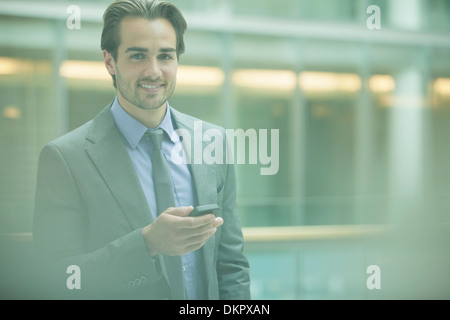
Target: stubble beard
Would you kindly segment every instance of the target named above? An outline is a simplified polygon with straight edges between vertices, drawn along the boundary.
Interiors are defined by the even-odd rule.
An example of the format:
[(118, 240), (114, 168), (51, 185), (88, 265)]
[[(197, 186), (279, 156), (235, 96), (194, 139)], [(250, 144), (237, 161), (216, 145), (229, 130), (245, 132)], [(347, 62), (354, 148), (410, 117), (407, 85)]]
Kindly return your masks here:
[(139, 81), (134, 84), (123, 82), (119, 72), (116, 72), (116, 83), (117, 89), (122, 97), (129, 103), (136, 107), (140, 109), (147, 110), (155, 110), (165, 105), (166, 101), (170, 98), (174, 91), (175, 87), (175, 82), (165, 83), (163, 89), (165, 92), (158, 100), (157, 95), (161, 94), (160, 92), (153, 94), (147, 93), (147, 98), (152, 95), (156, 97), (150, 99), (147, 103), (139, 94), (139, 90), (140, 90), (138, 85)]

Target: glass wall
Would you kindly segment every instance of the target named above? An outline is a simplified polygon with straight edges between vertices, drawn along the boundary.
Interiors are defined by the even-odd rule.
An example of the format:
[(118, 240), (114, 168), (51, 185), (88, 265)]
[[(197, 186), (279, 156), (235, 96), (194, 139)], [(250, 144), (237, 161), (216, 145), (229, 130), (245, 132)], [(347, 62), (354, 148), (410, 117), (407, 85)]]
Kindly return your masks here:
[[(169, 104), (181, 111), (229, 129), (255, 130), (260, 143), (262, 131), (267, 130), (268, 156), (272, 150), (272, 165), (277, 166), (276, 174), (263, 175), (260, 168), (269, 167), (258, 159), (253, 163), (236, 164), (239, 209), (252, 267), (254, 298), (285, 299), (310, 298), (370, 298), (365, 286), (366, 248), (360, 237), (345, 232), (343, 243), (326, 234), (349, 226), (359, 227), (401, 224), (410, 221), (415, 202), (421, 205), (414, 219), (421, 222), (444, 224), (450, 222), (447, 207), (450, 188), (448, 164), (450, 159), (450, 1), (446, 0), (362, 0), (295, 0), (269, 1), (182, 0), (174, 2), (185, 14), (189, 26), (185, 39), (187, 52), (181, 56), (177, 88)], [(69, 11), (70, 1), (1, 1), (0, 9), (0, 233), (31, 233), (32, 214), (38, 154), (44, 144), (91, 119), (115, 97), (111, 79), (104, 68), (100, 44), (103, 11), (110, 1), (77, 1), (80, 17), (78, 27)], [(265, 227), (276, 233), (283, 227), (298, 227), (288, 245), (265, 236)], [(305, 227), (323, 227), (319, 238), (298, 238), (294, 235), (310, 231)], [(271, 150), (270, 138), (278, 140), (278, 149)], [(271, 130), (278, 130), (278, 137), (270, 136)], [(261, 229), (262, 236), (249, 236)], [(267, 243), (273, 249), (261, 250)], [(361, 271), (363, 276), (351, 277)]]

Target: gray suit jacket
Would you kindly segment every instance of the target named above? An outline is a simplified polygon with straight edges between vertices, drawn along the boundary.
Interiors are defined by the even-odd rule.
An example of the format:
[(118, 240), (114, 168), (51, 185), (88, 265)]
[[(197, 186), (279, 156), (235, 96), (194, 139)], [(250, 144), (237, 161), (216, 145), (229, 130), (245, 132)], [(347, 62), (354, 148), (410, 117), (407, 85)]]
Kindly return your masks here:
[[(42, 261), (43, 278), (49, 295), (56, 294), (61, 298), (130, 299), (159, 299), (170, 298), (166, 271), (163, 259), (153, 259), (148, 255), (141, 232), (142, 227), (152, 222), (151, 214), (139, 181), (125, 146), (125, 140), (116, 126), (111, 114), (109, 105), (96, 117), (84, 125), (46, 145), (41, 152), (39, 160), (33, 231), (33, 237)], [(243, 238), (235, 201), (236, 193), (234, 166), (225, 164), (201, 165), (192, 163), (191, 169), (199, 205), (217, 203), (220, 208), (215, 215), (223, 217), (224, 223), (201, 249), (206, 273), (208, 299), (250, 299), (249, 264), (243, 253)], [(194, 138), (193, 125), (197, 119), (171, 109), (175, 128), (188, 130)], [(79, 265), (81, 289), (68, 290), (66, 281), (70, 275), (66, 271), (69, 265)], [(219, 127), (203, 122), (203, 131)]]

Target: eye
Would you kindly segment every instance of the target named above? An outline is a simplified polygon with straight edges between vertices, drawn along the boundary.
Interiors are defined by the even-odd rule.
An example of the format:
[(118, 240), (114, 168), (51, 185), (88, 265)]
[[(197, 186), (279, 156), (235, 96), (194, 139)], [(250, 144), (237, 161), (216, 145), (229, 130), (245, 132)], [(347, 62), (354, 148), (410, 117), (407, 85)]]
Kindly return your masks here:
[(168, 54), (161, 54), (160, 56), (159, 54), (159, 59), (164, 60), (168, 60), (172, 59), (172, 56)]
[(141, 53), (138, 53), (133, 55), (132, 54), (131, 59), (136, 60), (141, 60), (145, 58), (145, 55)]

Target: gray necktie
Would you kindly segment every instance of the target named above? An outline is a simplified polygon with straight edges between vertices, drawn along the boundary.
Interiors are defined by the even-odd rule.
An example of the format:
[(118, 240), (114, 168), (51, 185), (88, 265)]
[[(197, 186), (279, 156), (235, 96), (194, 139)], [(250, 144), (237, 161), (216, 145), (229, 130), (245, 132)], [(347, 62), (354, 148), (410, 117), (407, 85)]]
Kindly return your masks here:
[[(149, 132), (154, 147), (152, 155), (153, 179), (157, 205), (157, 210), (158, 216), (169, 207), (175, 207), (175, 201), (171, 175), (169, 167), (162, 151), (162, 140), (164, 131), (160, 128), (153, 131)], [(173, 256), (163, 255), (171, 289), (172, 299), (179, 300), (186, 299), (184, 279), (182, 269), (182, 262), (180, 256)]]

